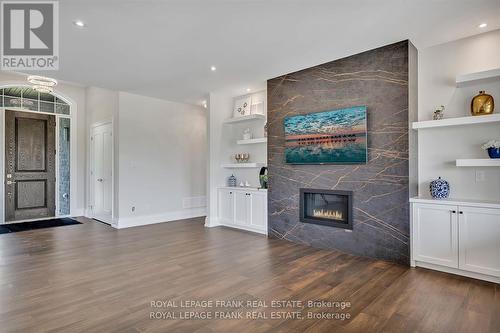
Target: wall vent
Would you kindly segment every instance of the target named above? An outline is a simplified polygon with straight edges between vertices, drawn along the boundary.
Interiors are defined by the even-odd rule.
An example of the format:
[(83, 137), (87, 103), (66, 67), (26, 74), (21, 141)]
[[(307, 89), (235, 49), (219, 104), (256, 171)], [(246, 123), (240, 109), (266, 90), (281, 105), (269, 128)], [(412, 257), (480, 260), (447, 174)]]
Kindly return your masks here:
[(193, 208), (206, 207), (207, 203), (207, 201), (206, 196), (199, 196), (195, 197), (189, 197), (183, 198), (183, 208), (186, 209)]

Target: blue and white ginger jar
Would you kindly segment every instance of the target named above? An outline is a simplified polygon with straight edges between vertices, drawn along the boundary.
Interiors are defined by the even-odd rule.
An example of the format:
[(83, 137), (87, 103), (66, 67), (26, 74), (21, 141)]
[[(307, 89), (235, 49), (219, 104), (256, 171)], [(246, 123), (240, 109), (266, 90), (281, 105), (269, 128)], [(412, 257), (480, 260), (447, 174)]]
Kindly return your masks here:
[(430, 182), (430, 192), (432, 197), (438, 199), (442, 199), (447, 198), (449, 197), (450, 189), (449, 183), (445, 180), (441, 179), (441, 177), (439, 177), (439, 178)]
[(236, 187), (237, 183), (237, 180), (235, 176), (233, 175), (232, 175), (227, 179), (227, 183), (228, 187)]

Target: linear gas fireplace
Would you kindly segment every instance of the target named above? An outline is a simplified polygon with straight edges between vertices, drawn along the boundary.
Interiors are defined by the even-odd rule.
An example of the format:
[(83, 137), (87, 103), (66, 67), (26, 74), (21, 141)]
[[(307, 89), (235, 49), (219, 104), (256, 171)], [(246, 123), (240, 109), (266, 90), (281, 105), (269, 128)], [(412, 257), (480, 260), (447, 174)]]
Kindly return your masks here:
[(328, 226), (348, 229), (352, 229), (352, 191), (327, 190), (321, 189), (306, 189), (304, 188), (300, 190), (300, 221), (306, 223), (310, 223)]

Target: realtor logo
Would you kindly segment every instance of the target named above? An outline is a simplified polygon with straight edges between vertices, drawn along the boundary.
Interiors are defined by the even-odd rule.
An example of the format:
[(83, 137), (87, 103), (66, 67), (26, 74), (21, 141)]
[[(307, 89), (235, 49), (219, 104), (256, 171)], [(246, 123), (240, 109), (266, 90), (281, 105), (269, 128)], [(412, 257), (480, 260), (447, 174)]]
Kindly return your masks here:
[(1, 70), (58, 70), (58, 55), (59, 50), (58, 29), (58, 1), (1, 1)]

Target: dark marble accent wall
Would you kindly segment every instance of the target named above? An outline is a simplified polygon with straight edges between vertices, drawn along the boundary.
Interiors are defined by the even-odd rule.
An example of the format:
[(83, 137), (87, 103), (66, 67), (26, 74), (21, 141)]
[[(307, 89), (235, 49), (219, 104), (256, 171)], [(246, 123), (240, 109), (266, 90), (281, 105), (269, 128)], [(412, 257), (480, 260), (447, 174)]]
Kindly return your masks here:
[[(268, 98), (268, 114), (269, 236), (321, 248), (336, 249), (352, 254), (371, 257), (405, 264), (409, 264), (409, 204), (408, 117), (409, 101), (408, 82), (409, 72), (408, 67), (409, 41), (404, 41), (269, 80), (267, 84)], [(365, 165), (292, 165), (284, 163), (284, 134), (283, 117), (355, 106), (367, 105), (368, 139), (369, 162)], [(355, 191), (353, 208), (354, 222), (352, 233), (342, 229), (299, 222), (299, 188), (317, 188)]]

